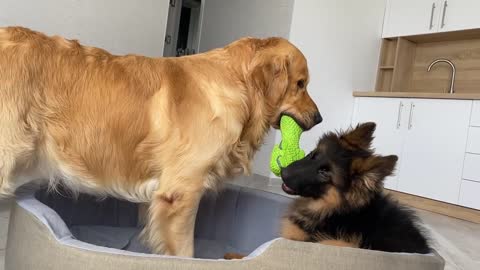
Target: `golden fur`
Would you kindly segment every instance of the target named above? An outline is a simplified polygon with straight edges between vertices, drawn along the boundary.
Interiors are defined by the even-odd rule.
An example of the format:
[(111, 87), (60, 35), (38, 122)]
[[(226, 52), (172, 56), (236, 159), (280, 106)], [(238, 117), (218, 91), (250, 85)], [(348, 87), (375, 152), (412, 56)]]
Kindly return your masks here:
[(17, 187), (32, 180), (47, 179), (53, 188), (59, 182), (75, 192), (85, 192), (106, 196), (115, 196), (132, 201), (149, 203), (149, 213), (143, 235), (154, 252), (186, 256), (193, 256), (193, 229), (198, 203), (205, 189), (217, 187), (221, 180), (241, 171), (249, 172), (251, 161), (270, 126), (277, 128), (281, 114), (291, 114), (306, 130), (319, 122), (318, 109), (307, 93), (308, 73), (307, 63), (301, 52), (286, 40), (279, 38), (260, 39), (248, 38), (241, 39), (223, 48), (192, 56), (177, 58), (149, 58), (135, 55), (115, 56), (104, 50), (80, 45), (77, 41), (56, 37), (51, 37), (22, 27), (9, 27), (0, 30), (0, 197), (12, 195)]

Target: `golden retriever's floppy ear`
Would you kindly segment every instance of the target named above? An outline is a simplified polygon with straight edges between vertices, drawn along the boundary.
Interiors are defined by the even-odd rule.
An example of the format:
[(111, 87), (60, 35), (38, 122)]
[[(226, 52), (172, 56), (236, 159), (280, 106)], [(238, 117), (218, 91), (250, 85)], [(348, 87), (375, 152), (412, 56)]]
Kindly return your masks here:
[(288, 71), (289, 57), (285, 55), (275, 55), (271, 53), (262, 52), (255, 56), (250, 65), (247, 79), (249, 86), (257, 90), (263, 91), (266, 95), (277, 90), (286, 90), (288, 83)]
[(376, 124), (372, 122), (368, 122), (366, 123), (360, 124), (354, 129), (341, 136), (341, 139), (347, 142), (349, 145), (363, 149), (370, 149), (371, 143), (373, 140), (373, 135), (376, 128)]

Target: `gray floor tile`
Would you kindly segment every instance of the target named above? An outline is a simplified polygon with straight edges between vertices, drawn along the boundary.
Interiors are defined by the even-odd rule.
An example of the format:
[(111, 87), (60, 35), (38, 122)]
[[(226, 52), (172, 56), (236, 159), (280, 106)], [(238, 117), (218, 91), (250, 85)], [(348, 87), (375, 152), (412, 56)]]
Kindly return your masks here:
[(8, 218), (10, 213), (11, 201), (9, 200), (0, 200), (0, 218)]
[(0, 249), (4, 249), (6, 247), (6, 243), (8, 230), (8, 224), (9, 220), (6, 218), (0, 218)]
[(0, 270), (4, 270), (4, 264), (5, 252), (4, 250), (0, 250)]

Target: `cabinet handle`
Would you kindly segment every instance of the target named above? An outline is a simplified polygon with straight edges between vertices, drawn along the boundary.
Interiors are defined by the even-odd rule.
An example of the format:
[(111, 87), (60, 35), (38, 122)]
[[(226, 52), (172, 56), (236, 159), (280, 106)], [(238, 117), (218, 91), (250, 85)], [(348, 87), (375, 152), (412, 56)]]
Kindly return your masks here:
[(433, 22), (434, 12), (436, 7), (435, 3), (432, 3), (431, 14), (430, 20), (430, 24), (429, 29), (432, 30), (433, 26)]
[(403, 102), (400, 102), (399, 107), (397, 121), (397, 129), (400, 129), (401, 125), (401, 118), (404, 105)]
[(448, 1), (444, 1), (443, 11), (442, 18), (441, 27), (442, 29), (445, 25), (445, 22), (446, 10), (448, 6), (448, 2), (447, 4)]
[(413, 116), (415, 105), (412, 101), (410, 108), (410, 113), (409, 120), (408, 129), (410, 130), (413, 126)]

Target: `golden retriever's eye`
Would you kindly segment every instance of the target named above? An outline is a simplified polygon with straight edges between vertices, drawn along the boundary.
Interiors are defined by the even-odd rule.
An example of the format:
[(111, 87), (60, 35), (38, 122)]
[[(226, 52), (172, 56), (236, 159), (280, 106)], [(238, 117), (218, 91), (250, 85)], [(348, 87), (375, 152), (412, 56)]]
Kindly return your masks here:
[(305, 81), (304, 80), (300, 80), (297, 82), (297, 86), (302, 89), (303, 88), (305, 87)]

